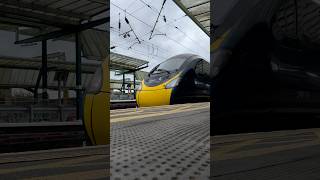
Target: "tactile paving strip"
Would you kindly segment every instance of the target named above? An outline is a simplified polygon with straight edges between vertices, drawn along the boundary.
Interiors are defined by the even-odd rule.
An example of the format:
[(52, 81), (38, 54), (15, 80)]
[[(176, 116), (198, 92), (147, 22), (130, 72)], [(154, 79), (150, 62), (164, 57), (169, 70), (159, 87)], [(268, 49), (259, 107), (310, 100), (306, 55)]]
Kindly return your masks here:
[(122, 122), (112, 123), (111, 130), (111, 179), (118, 180), (125, 180), (129, 179), (136, 180), (146, 179), (157, 180), (164, 179), (168, 180), (181, 179), (185, 180), (190, 179), (209, 179), (210, 173), (210, 121), (209, 108), (206, 109), (162, 116)]

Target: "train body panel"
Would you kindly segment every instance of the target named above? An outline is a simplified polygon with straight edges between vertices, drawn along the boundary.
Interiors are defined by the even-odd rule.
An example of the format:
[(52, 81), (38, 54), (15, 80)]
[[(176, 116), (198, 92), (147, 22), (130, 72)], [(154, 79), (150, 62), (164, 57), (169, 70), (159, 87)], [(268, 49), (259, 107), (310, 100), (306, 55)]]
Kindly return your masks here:
[(159, 90), (143, 91), (138, 91), (137, 94), (137, 102), (138, 106), (142, 107), (143, 106), (153, 106), (168, 105), (170, 104), (170, 100), (172, 91), (172, 89), (157, 89)]

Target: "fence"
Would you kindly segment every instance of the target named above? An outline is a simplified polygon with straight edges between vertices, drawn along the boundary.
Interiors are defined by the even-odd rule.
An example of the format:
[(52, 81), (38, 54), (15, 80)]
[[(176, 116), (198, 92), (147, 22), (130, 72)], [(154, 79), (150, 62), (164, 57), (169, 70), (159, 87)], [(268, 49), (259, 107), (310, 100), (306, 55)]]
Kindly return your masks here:
[(53, 106), (47, 105), (49, 106), (41, 105), (28, 105), (27, 107), (25, 106), (0, 106), (0, 123), (16, 123), (37, 122), (57, 122), (76, 121), (76, 108), (73, 106)]

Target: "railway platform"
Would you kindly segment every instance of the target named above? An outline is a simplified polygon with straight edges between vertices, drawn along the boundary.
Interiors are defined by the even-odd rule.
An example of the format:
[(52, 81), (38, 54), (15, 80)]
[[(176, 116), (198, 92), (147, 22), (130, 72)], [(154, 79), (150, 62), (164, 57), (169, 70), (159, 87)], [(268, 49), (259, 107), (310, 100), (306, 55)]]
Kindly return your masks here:
[(193, 103), (187, 104), (162, 106), (133, 109), (127, 109), (111, 111), (111, 144), (110, 161), (111, 179), (118, 180), (155, 179), (153, 180), (168, 179), (189, 179), (193, 180), (200, 179), (209, 179), (210, 173), (210, 120), (209, 103)]
[(298, 180), (305, 179), (312, 180), (319, 179), (320, 175), (320, 168), (319, 164), (320, 160), (320, 129), (303, 129), (299, 130), (292, 130), (254, 133), (227, 135), (211, 137), (211, 151), (213, 172), (212, 175), (214, 180), (245, 179), (245, 180), (252, 179), (266, 180), (273, 179), (285, 179)]

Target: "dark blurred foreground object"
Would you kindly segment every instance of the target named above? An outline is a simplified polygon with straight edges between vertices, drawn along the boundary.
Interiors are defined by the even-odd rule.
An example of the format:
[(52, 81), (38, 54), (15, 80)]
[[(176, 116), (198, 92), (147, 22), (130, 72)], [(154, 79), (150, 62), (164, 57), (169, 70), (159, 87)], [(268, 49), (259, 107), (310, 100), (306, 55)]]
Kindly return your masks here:
[(274, 130), (316, 127), (315, 121), (320, 115), (320, 28), (319, 4), (312, 0), (272, 0), (268, 1), (260, 0), (229, 0), (227, 1), (216, 1), (212, 11), (215, 18), (212, 25), (214, 29), (212, 36), (213, 40), (211, 47), (211, 69), (212, 87), (211, 91), (212, 97), (212, 126), (211, 135)]

